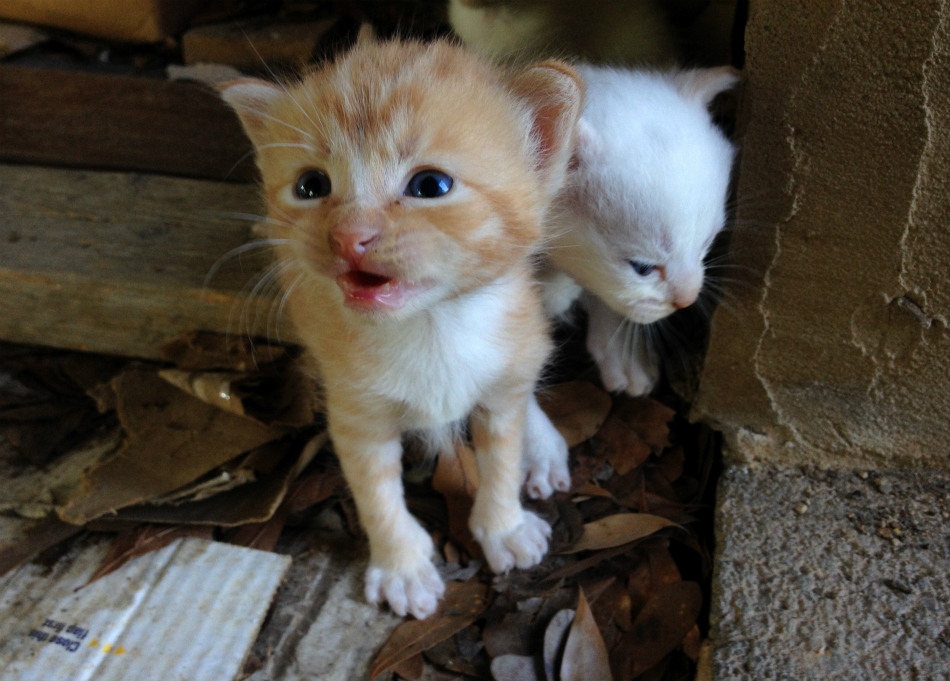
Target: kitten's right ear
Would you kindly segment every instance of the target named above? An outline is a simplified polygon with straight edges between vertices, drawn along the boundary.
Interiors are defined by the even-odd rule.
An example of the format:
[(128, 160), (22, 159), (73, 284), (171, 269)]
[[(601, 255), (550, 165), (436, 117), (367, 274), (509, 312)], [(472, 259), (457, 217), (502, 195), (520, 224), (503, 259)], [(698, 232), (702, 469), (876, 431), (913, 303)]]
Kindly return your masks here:
[(569, 161), (572, 153), (575, 128), (582, 109), (584, 90), (583, 81), (578, 73), (566, 63), (549, 59), (516, 74), (511, 83), (512, 88), (517, 96), (528, 105), (532, 119), (532, 135), (536, 144), (535, 155), (537, 169), (541, 176), (544, 189), (550, 195), (559, 189), (564, 181)]
[(674, 82), (681, 95), (687, 99), (698, 101), (704, 108), (708, 108), (717, 95), (734, 87), (741, 80), (739, 71), (729, 66), (693, 69), (680, 72), (674, 75)]
[(238, 116), (246, 133), (255, 147), (262, 146), (264, 142), (266, 122), (270, 118), (266, 112), (270, 103), (284, 92), (280, 87), (263, 80), (251, 78), (244, 78), (238, 80), (227, 82), (217, 86), (218, 91), (223, 100), (233, 109)]

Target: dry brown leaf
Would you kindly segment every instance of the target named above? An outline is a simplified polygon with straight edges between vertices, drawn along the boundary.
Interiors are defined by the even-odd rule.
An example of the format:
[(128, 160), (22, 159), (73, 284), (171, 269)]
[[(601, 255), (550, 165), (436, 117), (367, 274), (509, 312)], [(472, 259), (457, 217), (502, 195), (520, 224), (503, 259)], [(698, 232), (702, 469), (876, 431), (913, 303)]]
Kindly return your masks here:
[(615, 412), (628, 427), (632, 430), (657, 453), (670, 446), (669, 435), (669, 425), (675, 415), (675, 410), (649, 397), (621, 399), (615, 408)]
[(538, 661), (534, 656), (504, 655), (492, 660), (490, 670), (495, 681), (548, 681), (540, 667)]
[(557, 677), (556, 673), (570, 627), (575, 615), (575, 610), (565, 609), (556, 613), (549, 623), (545, 631), (543, 646), (543, 663), (546, 681), (556, 681)]
[[(242, 466), (248, 465), (253, 466), (258, 480), (236, 488), (221, 492), (211, 497), (174, 506), (155, 506), (149, 503), (125, 508), (119, 511), (118, 517), (128, 520), (166, 524), (205, 524), (231, 528), (249, 524), (266, 522), (275, 514), (289, 491), (293, 482), (314, 458), (330, 437), (325, 433), (321, 433), (313, 438), (294, 455), (298, 441), (281, 440), (268, 443), (238, 458)], [(272, 467), (265, 464), (266, 459), (273, 459)]]
[(601, 445), (599, 436), (571, 449), (571, 490), (575, 489), (586, 484), (595, 478), (604, 468), (606, 461), (606, 451)]
[(500, 621), (490, 621), (486, 623), (482, 633), (482, 641), (486, 652), (492, 659), (508, 655), (522, 656), (529, 655), (533, 649), (533, 627), (530, 622), (526, 622), (522, 613), (509, 615)]
[(683, 651), (693, 662), (697, 661), (701, 653), (703, 640), (698, 625), (694, 625), (683, 641)]
[(153, 372), (143, 369), (130, 369), (113, 379), (118, 414), (127, 435), (125, 443), (116, 454), (85, 471), (72, 489), (64, 492), (62, 505), (56, 510), (61, 519), (71, 523), (80, 524), (111, 511), (143, 501), (179, 488), (239, 455), (285, 434), (283, 429), (272, 428), (208, 405), (165, 382)]
[(81, 527), (64, 523), (52, 516), (34, 520), (8, 516), (0, 516), (0, 577), (34, 557), (41, 552), (82, 531)]
[(454, 452), (444, 452), (440, 454), (433, 477), (433, 488), (444, 496), (462, 496), (474, 500), (478, 487), (478, 473), (474, 450), (470, 447), (460, 444)]
[(606, 647), (582, 589), (579, 593), (577, 610), (566, 641), (560, 669), (560, 681), (613, 681)]
[(446, 639), (474, 622), (487, 608), (488, 585), (482, 583), (476, 579), (465, 583), (451, 582), (446, 586), (446, 592), (436, 613), (423, 620), (411, 620), (399, 625), (375, 658), (369, 675), (373, 679), (383, 672)]
[(614, 496), (607, 490), (591, 482), (590, 482), (573, 490), (576, 502), (576, 497), (585, 496), (592, 496), (610, 499)]
[(161, 349), (163, 355), (181, 369), (192, 371), (205, 371), (221, 369), (244, 372), (286, 357), (288, 352), (285, 347), (265, 341), (257, 342), (242, 334), (230, 334), (226, 335), (201, 331), (189, 333), (166, 344)]
[(236, 380), (240, 380), (245, 375), (227, 372), (197, 372), (172, 369), (158, 371), (160, 377), (187, 393), (209, 404), (234, 414), (244, 416), (246, 412), (242, 400), (233, 392), (232, 387)]
[(610, 411), (612, 402), (610, 395), (595, 385), (585, 381), (572, 381), (547, 388), (537, 394), (538, 403), (571, 448), (595, 435), (601, 427)]
[(582, 573), (604, 561), (623, 554), (629, 551), (630, 547), (626, 545), (622, 545), (617, 547), (597, 551), (582, 559), (570, 563), (546, 576), (545, 583), (553, 583), (559, 580), (569, 578)]
[(613, 652), (620, 657), (619, 664), (625, 678), (635, 678), (661, 661), (671, 652), (681, 645), (696, 623), (702, 604), (702, 594), (699, 585), (694, 582), (679, 582), (656, 589), (635, 619), (629, 633)]
[(497, 657), (492, 660), (490, 670), (495, 681), (542, 681), (543, 677), (539, 675), (536, 659), (530, 656), (508, 654)]
[(585, 593), (592, 593), (589, 599), (592, 610), (607, 649), (611, 649), (629, 629), (632, 623), (631, 608), (631, 600), (626, 587), (623, 583), (615, 578), (611, 578), (610, 583), (595, 597), (595, 593), (588, 585), (584, 585)]
[(160, 549), (183, 537), (197, 537), (211, 539), (213, 532), (212, 527), (141, 525), (130, 530), (118, 534), (104, 557), (99, 567), (86, 584), (89, 584), (117, 570), (132, 559)]
[(474, 451), (470, 447), (460, 444), (454, 452), (440, 453), (432, 480), (433, 489), (442, 495), (447, 507), (449, 531), (453, 539), (463, 547), (472, 555), (480, 555), (480, 548), (469, 528), (468, 521), (478, 486), (478, 474)]
[(598, 519), (584, 525), (584, 532), (579, 541), (561, 553), (571, 554), (586, 550), (595, 550), (616, 547), (641, 539), (667, 527), (679, 527), (674, 523), (666, 518), (642, 513), (621, 513)]
[(606, 451), (607, 459), (620, 475), (625, 475), (643, 463), (651, 453), (658, 454), (670, 446), (669, 435), (669, 424), (675, 415), (674, 410), (651, 398), (643, 397), (638, 398), (620, 397), (615, 402), (613, 410), (599, 433), (599, 438)]
[(649, 553), (649, 563), (653, 588), (656, 589), (682, 581), (682, 576), (678, 567), (670, 552), (667, 544), (652, 547)]
[(670, 483), (676, 482), (683, 474), (685, 463), (685, 453), (682, 446), (676, 446), (678, 447), (666, 449), (658, 459), (656, 466), (661, 475)]
[[(274, 514), (266, 522), (250, 523), (240, 527), (227, 538), (229, 543), (267, 551), (274, 551), (289, 517), (333, 496), (343, 481), (342, 476), (338, 471), (324, 471), (310, 474), (295, 481)], [(314, 440), (308, 446), (313, 446)]]
[(420, 681), (424, 675), (425, 667), (424, 659), (421, 652), (393, 666), (392, 670), (397, 676), (405, 681)]
[(598, 441), (601, 449), (605, 454), (607, 460), (620, 476), (625, 475), (639, 466), (651, 455), (652, 449), (623, 419), (619, 414), (613, 413), (605, 422), (598, 435)]

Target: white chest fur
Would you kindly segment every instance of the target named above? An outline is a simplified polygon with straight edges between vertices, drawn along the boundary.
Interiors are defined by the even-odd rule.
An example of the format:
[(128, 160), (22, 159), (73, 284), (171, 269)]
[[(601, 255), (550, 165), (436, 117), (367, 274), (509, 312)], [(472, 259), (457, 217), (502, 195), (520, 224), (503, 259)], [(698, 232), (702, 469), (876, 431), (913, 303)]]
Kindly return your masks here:
[(382, 370), (363, 388), (370, 394), (395, 406), (405, 429), (423, 429), (439, 427), (466, 417), (479, 400), (504, 373), (514, 350), (506, 336), (506, 324), (513, 295), (512, 287), (522, 285), (517, 281), (501, 280), (492, 285), (439, 304), (409, 319), (392, 324), (381, 324), (372, 328), (374, 363)]

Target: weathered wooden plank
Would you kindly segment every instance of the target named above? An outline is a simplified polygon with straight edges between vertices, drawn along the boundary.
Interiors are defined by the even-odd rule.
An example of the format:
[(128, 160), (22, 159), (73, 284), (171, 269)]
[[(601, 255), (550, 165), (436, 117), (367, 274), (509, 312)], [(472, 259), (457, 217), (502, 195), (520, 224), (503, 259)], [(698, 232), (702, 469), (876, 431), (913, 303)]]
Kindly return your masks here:
[(171, 82), (152, 78), (30, 68), (0, 65), (0, 160), (62, 166), (141, 171), (224, 180), (247, 181), (255, 178), (249, 143), (236, 118), (210, 88), (193, 83)]
[(151, 175), (112, 173), (0, 165), (0, 340), (148, 358), (161, 358), (160, 346), (191, 331), (202, 330), (223, 333), (249, 333), (293, 340), (292, 332), (275, 319), (277, 306), (271, 290), (253, 291), (260, 275), (268, 266), (267, 254), (259, 249), (231, 258), (217, 270), (215, 265), (224, 255), (253, 239), (253, 220), (237, 217), (242, 213), (255, 215), (260, 202), (253, 186)]

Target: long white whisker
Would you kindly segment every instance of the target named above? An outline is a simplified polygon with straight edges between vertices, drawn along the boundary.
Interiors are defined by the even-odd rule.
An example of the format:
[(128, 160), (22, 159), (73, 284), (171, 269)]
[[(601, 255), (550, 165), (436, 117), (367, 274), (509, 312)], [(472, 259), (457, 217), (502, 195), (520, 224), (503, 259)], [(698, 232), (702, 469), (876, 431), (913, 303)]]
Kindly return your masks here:
[(276, 330), (275, 337), (278, 343), (281, 343), (280, 332), (280, 321), (283, 316), (284, 309), (291, 295), (303, 279), (305, 275), (302, 271), (285, 289), (276, 310)]
[(204, 285), (207, 289), (211, 281), (222, 267), (233, 259), (251, 251), (258, 250), (269, 247), (288, 242), (288, 239), (278, 239), (269, 238), (265, 239), (260, 239), (248, 242), (230, 250), (220, 257), (209, 269), (204, 280)]

